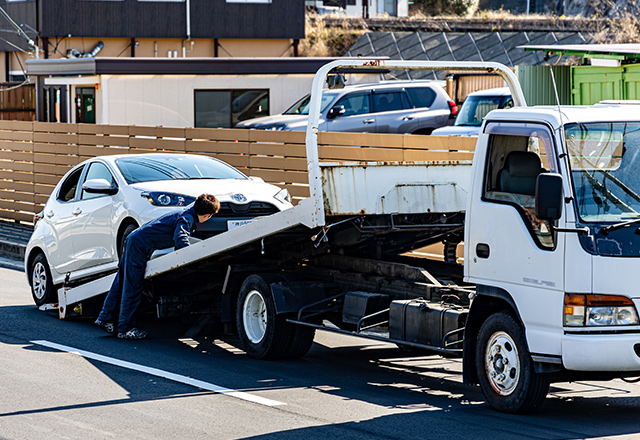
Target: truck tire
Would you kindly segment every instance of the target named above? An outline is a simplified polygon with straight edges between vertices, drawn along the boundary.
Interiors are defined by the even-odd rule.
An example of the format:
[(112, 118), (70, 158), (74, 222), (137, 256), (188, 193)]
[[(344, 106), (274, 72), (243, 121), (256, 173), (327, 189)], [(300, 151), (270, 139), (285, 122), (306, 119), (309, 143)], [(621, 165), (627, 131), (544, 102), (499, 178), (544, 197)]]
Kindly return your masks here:
[(293, 337), (293, 325), (287, 322), (284, 316), (276, 315), (275, 306), (270, 287), (272, 283), (281, 281), (282, 277), (272, 274), (254, 274), (246, 278), (240, 289), (237, 306), (237, 323), (238, 333), (247, 354), (255, 359), (274, 359), (286, 357), (287, 352), (290, 348)]
[(522, 328), (511, 315), (505, 312), (499, 312), (490, 316), (484, 323), (479, 331), (476, 349), (476, 366), (479, 383), (488, 404), (496, 410), (507, 413), (525, 413), (537, 409), (544, 401), (549, 389), (550, 382), (548, 377), (535, 372), (533, 364), (526, 342)]
[(293, 332), (290, 345), (285, 353), (284, 357), (289, 358), (299, 358), (307, 354), (311, 347), (312, 346), (315, 334), (315, 330), (314, 328), (298, 325), (294, 325), (292, 331)]
[(50, 271), (47, 260), (44, 254), (40, 252), (36, 256), (32, 261), (29, 270), (29, 279), (31, 288), (32, 296), (36, 305), (39, 307), (45, 304), (54, 302), (57, 303), (57, 296), (53, 285)]

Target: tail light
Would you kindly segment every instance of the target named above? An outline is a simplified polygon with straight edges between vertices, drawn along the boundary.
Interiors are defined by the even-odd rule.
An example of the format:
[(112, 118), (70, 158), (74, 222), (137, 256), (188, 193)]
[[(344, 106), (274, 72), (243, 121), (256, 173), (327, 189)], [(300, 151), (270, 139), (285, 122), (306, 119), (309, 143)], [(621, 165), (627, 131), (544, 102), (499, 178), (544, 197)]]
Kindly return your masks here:
[(453, 119), (458, 113), (458, 108), (454, 101), (450, 100), (448, 102), (450, 109), (450, 119)]

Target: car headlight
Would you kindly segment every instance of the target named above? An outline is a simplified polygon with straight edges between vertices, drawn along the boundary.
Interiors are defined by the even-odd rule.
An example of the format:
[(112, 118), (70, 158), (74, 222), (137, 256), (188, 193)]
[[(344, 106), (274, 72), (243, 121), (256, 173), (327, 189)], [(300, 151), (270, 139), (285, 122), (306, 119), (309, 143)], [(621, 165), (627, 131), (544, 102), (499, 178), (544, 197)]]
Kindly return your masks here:
[(194, 202), (196, 198), (184, 195), (162, 192), (144, 192), (140, 195), (147, 199), (151, 204), (159, 206), (185, 206), (190, 204)]
[(291, 197), (287, 189), (283, 189), (278, 192), (278, 193), (274, 195), (274, 198), (283, 203), (291, 203)]
[(573, 327), (580, 326), (606, 326), (629, 325), (638, 325), (639, 321), (637, 312), (633, 302), (627, 297), (615, 295), (595, 295), (565, 294), (564, 301), (564, 325)]

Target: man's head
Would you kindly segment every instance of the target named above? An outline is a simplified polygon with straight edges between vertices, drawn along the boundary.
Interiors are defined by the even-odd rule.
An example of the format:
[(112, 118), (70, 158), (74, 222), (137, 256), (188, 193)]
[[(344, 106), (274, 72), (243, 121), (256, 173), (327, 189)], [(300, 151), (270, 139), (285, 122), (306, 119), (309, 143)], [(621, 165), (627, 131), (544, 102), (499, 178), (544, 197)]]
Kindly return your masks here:
[(220, 204), (216, 197), (212, 195), (208, 194), (201, 194), (196, 200), (194, 206), (195, 212), (198, 217), (198, 222), (201, 223), (208, 220), (213, 215), (218, 212), (220, 208)]

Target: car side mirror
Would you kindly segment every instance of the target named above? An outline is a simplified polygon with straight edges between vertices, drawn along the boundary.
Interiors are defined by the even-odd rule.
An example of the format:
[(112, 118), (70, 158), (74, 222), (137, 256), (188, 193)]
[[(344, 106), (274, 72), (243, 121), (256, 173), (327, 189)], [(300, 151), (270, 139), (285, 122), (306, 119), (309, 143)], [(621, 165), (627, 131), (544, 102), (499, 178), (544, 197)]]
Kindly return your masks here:
[(552, 221), (557, 220), (561, 217), (564, 202), (563, 195), (563, 184), (562, 175), (555, 173), (543, 173), (538, 175), (536, 182), (535, 199), (535, 212), (538, 219)]
[(91, 179), (84, 182), (82, 189), (88, 193), (97, 194), (102, 194), (113, 195), (117, 193), (117, 188), (115, 187), (105, 179), (98, 178), (100, 179)]
[(346, 109), (343, 105), (339, 105), (334, 107), (330, 109), (327, 115), (327, 118), (330, 119), (336, 118), (338, 116), (342, 115), (346, 113)]

